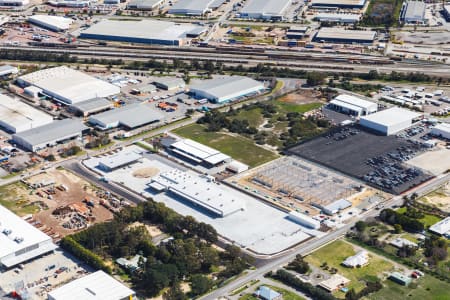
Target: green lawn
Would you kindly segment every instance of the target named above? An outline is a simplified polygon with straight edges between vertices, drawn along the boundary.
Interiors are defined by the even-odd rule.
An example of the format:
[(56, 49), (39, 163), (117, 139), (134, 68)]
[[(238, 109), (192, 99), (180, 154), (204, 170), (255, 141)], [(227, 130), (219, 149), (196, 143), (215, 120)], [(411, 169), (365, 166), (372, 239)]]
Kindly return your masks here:
[(429, 275), (426, 275), (417, 281), (417, 283), (413, 283), (407, 287), (402, 286), (389, 280), (383, 281), (384, 288), (381, 290), (368, 296), (367, 298), (373, 300), (407, 299), (416, 300), (446, 300), (450, 299), (450, 284), (446, 282), (438, 280), (438, 279)]
[(216, 149), (252, 167), (268, 162), (277, 158), (277, 154), (256, 145), (255, 145), (253, 141), (240, 136), (232, 136), (224, 133), (216, 132), (206, 132), (204, 126), (197, 124), (192, 124), (187, 126), (179, 128), (173, 131), (174, 133), (183, 137), (191, 139)]
[(294, 112), (303, 113), (319, 108), (324, 104), (320, 103), (316, 103), (298, 104), (286, 102), (278, 101), (274, 101), (274, 103), (278, 108), (280, 112), (281, 113), (285, 113)]
[(246, 294), (244, 295), (243, 296), (238, 299), (240, 300), (260, 300), (254, 296), (250, 294)]
[(264, 119), (261, 113), (263, 111), (259, 108), (254, 108), (256, 109), (244, 110), (240, 110), (238, 114), (235, 116), (231, 117), (231, 119), (243, 120), (247, 120), (249, 123), (249, 125), (257, 128), (263, 123)]
[[(388, 271), (393, 270), (393, 265), (386, 260), (370, 254), (369, 264), (361, 268), (348, 268), (341, 265), (341, 264), (346, 258), (355, 254), (356, 253), (352, 245), (341, 240), (338, 240), (321, 248), (305, 258), (307, 262), (319, 268), (325, 261), (331, 269), (332, 266), (337, 269), (338, 273), (346, 277), (351, 281), (348, 287), (353, 288), (358, 292), (365, 286), (364, 282), (361, 280), (372, 280), (375, 276), (379, 276)], [(336, 297), (343, 298), (344, 294), (338, 291), (335, 295)]]
[[(419, 219), (417, 220), (424, 224), (425, 227), (427, 228), (436, 223), (442, 220), (442, 219), (436, 216), (424, 213), (424, 218)], [(403, 214), (406, 212), (406, 207), (402, 207), (398, 209), (397, 208), (397, 212)]]

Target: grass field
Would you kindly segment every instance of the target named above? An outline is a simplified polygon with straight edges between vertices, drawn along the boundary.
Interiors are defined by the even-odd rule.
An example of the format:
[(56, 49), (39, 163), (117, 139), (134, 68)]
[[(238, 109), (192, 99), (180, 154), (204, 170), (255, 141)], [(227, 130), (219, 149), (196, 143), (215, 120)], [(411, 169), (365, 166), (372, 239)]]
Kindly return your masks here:
[(252, 167), (271, 161), (278, 157), (277, 154), (258, 146), (251, 140), (240, 136), (232, 136), (224, 133), (216, 132), (206, 132), (204, 126), (197, 124), (193, 124), (173, 130), (174, 133), (183, 137), (191, 139), (216, 149)]
[[(427, 228), (436, 223), (442, 220), (442, 219), (436, 216), (424, 213), (424, 218), (419, 219), (417, 220), (424, 224), (425, 227)], [(402, 207), (398, 209), (397, 208), (397, 212), (403, 214), (406, 212), (406, 207)]]
[[(307, 262), (319, 268), (325, 261), (331, 269), (333, 267), (337, 269), (338, 273), (346, 277), (351, 281), (348, 287), (353, 288), (358, 292), (365, 286), (363, 280), (370, 281), (384, 273), (393, 269), (393, 265), (384, 259), (370, 254), (369, 264), (361, 268), (355, 268), (353, 269), (342, 266), (341, 264), (346, 258), (355, 254), (356, 253), (352, 245), (341, 240), (338, 240), (322, 248), (321, 248), (305, 258)], [(343, 298), (344, 294), (341, 292), (337, 292), (336, 297)]]
[(314, 103), (298, 104), (286, 102), (278, 101), (273, 101), (273, 102), (278, 108), (280, 113), (285, 113), (294, 112), (303, 113), (319, 108), (324, 104), (320, 103)]
[(259, 126), (263, 123), (264, 119), (262, 115), (262, 111), (259, 107), (254, 109), (246, 110), (240, 110), (238, 114), (231, 119), (243, 120), (247, 120), (249, 123), (249, 125), (257, 128)]
[(384, 288), (377, 292), (368, 296), (367, 298), (373, 300), (384, 300), (399, 299), (422, 300), (446, 300), (450, 299), (450, 284), (439, 280), (429, 275), (426, 275), (417, 281), (417, 283), (413, 283), (407, 287), (402, 286), (389, 280), (383, 281)]
[(12, 211), (20, 216), (31, 214), (35, 213), (39, 211), (39, 207), (37, 205), (30, 203), (26, 196), (28, 192), (26, 186), (19, 182), (8, 185), (0, 187), (0, 204)]

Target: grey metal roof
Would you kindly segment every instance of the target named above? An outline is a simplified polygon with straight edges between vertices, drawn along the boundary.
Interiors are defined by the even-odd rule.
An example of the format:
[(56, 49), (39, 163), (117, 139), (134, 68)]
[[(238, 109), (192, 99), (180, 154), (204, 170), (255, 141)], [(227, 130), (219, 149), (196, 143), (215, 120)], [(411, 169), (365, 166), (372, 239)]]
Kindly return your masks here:
[(144, 8), (150, 8), (150, 9), (162, 3), (164, 1), (160, 0), (130, 0), (128, 4), (129, 7)]
[(323, 28), (318, 31), (316, 38), (317, 39), (323, 38), (327, 39), (328, 38), (339, 39), (346, 40), (344, 39), (355, 40), (374, 40), (376, 36), (376, 32), (368, 30), (369, 31), (361, 30), (347, 30), (340, 28)]
[(406, 4), (406, 9), (404, 14), (404, 18), (405, 20), (412, 19), (423, 19), (425, 15), (426, 6), (425, 2), (417, 1), (407, 1)]
[(199, 26), (185, 23), (177, 24), (172, 22), (144, 19), (146, 20), (134, 21), (129, 21), (104, 19), (88, 28), (88, 29), (82, 31), (80, 37), (95, 35), (96, 36), (104, 36), (126, 38), (155, 39), (162, 40), (178, 40), (186, 37), (186, 33)]
[(109, 107), (112, 107), (113, 105), (110, 101), (105, 98), (94, 98), (96, 99), (92, 99), (85, 101), (77, 103), (71, 106), (72, 107), (82, 112), (88, 112), (92, 111), (99, 110)]
[(179, 11), (178, 10), (204, 11), (208, 9), (209, 9), (210, 4), (215, 1), (213, 0), (180, 0), (174, 4), (173, 5), (170, 9), (169, 14), (171, 10)]
[(97, 120), (104, 124), (109, 124), (119, 122), (120, 124), (129, 128), (133, 128), (145, 125), (155, 121), (161, 120), (164, 116), (151, 108), (150, 104), (146, 103), (145, 104), (135, 103), (137, 104), (132, 104), (119, 108), (108, 111), (92, 116), (91, 119)]
[(249, 0), (242, 10), (241, 12), (249, 14), (256, 14), (261, 13), (259, 14), (274, 15), (282, 15), (284, 10), (291, 0)]
[(178, 87), (182, 87), (185, 86), (185, 82), (182, 78), (166, 77), (160, 77), (153, 81), (154, 84), (159, 84), (167, 86), (169, 89)]
[(255, 80), (247, 77), (237, 76), (231, 76), (229, 77), (219, 78), (208, 80), (198, 84), (191, 85), (189, 90), (194, 90), (203, 91), (217, 98), (225, 97), (231, 93), (239, 92), (240, 91), (244, 91), (250, 88), (263, 85), (262, 83)]
[(37, 145), (46, 143), (61, 139), (71, 135), (75, 135), (80, 133), (83, 131), (89, 129), (80, 120), (72, 119), (65, 119), (63, 120), (55, 121), (52, 123), (25, 131), (13, 135), (13, 138), (18, 137), (23, 140), (27, 141), (30, 145)]

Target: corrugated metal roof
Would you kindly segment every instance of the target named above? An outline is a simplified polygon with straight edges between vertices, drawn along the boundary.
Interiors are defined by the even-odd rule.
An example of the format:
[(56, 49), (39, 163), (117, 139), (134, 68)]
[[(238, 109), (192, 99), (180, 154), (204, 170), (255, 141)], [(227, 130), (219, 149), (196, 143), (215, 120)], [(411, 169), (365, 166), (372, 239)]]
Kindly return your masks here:
[(15, 134), (12, 137), (16, 136), (26, 141), (32, 145), (38, 145), (47, 143), (64, 138), (71, 135), (76, 135), (89, 128), (80, 121), (73, 119), (63, 119), (65, 120), (55, 121), (52, 123)]
[(124, 126), (131, 128), (142, 126), (162, 119), (163, 115), (152, 109), (151, 108), (150, 104), (146, 103), (143, 104), (139, 103), (128, 105), (98, 114), (90, 117), (90, 121), (95, 123), (96, 121), (106, 125), (114, 123), (119, 123)]
[(207, 93), (213, 96), (218, 99), (225, 98), (229, 95), (238, 93), (240, 91), (245, 91), (252, 88), (259, 88), (263, 89), (264, 87), (262, 83), (253, 79), (247, 77), (237, 76), (232, 76), (230, 77), (218, 78), (204, 81), (198, 84), (194, 84), (190, 86), (190, 91), (202, 91)]
[(380, 124), (388, 126), (400, 123), (418, 118), (421, 114), (408, 110), (397, 107), (393, 107), (388, 109), (369, 115), (361, 117), (361, 120), (366, 120), (371, 122)]
[(101, 270), (70, 282), (67, 284), (50, 292), (49, 296), (56, 300), (97, 300), (101, 299), (116, 300), (128, 299), (129, 296), (135, 295), (134, 291), (130, 289)]

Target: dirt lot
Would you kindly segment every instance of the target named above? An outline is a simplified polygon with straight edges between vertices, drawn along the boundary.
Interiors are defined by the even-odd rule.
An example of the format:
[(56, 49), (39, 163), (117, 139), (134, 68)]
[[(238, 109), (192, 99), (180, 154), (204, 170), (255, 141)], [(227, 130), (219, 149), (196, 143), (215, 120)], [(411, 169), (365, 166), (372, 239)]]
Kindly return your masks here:
[(292, 93), (286, 95), (278, 99), (278, 101), (282, 102), (298, 104), (314, 103), (320, 101), (322, 96), (321, 92), (316, 91), (312, 90), (299, 90), (299, 91)]
[(433, 205), (444, 211), (449, 212), (450, 212), (450, 182), (447, 182), (444, 186), (433, 192), (419, 199), (419, 201), (420, 201), (426, 204)]
[[(65, 170), (51, 170), (29, 178), (26, 182), (31, 188), (17, 192), (29, 194), (30, 202), (39, 202), (42, 209), (33, 215), (33, 219), (44, 225), (40, 228), (41, 230), (45, 227), (60, 236), (64, 236), (84, 228), (90, 224), (107, 221), (113, 217), (113, 213), (103, 206), (99, 205), (101, 199), (94, 187), (84, 180)], [(92, 202), (92, 206), (82, 200), (87, 200)], [(39, 184), (44, 186), (38, 188)]]

